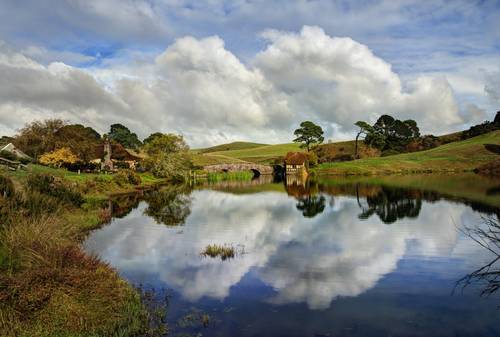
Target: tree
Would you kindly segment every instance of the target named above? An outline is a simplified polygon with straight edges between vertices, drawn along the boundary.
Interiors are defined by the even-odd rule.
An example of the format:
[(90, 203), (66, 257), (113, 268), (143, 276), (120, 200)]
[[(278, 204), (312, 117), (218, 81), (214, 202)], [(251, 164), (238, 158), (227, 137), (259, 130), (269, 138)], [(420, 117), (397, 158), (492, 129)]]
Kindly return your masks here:
[(300, 128), (299, 128), (294, 131), (294, 135), (297, 137), (293, 141), (298, 143), (302, 143), (300, 148), (306, 148), (309, 153), (311, 145), (320, 144), (324, 141), (323, 133), (324, 133), (321, 127), (317, 125), (310, 121), (305, 121), (300, 124)]
[(402, 121), (394, 118), (388, 115), (382, 115), (371, 128), (365, 137), (365, 144), (375, 147), (383, 151), (390, 151), (403, 152), (408, 144), (421, 136), (417, 124), (414, 120), (408, 120)]
[(145, 145), (149, 143), (154, 139), (157, 137), (161, 137), (163, 134), (159, 132), (154, 132), (156, 133), (153, 133), (143, 140), (143, 144)]
[(149, 156), (145, 161), (146, 167), (156, 176), (166, 178), (173, 180), (183, 180), (186, 173), (192, 166), (191, 159), (188, 152), (189, 148), (182, 136), (171, 134), (160, 134), (152, 138), (144, 147), (145, 151)]
[(169, 154), (183, 151), (187, 152), (189, 150), (189, 146), (185, 142), (182, 136), (173, 134), (169, 134), (155, 133), (146, 139), (147, 141), (144, 146), (144, 150), (151, 156), (161, 153)]
[(67, 124), (62, 119), (48, 119), (43, 121), (35, 121), (24, 126), (15, 137), (14, 144), (20, 149), (28, 155), (36, 159), (42, 154), (56, 150), (56, 141), (57, 137), (55, 133)]
[(56, 148), (69, 147), (74, 154), (82, 160), (87, 162), (95, 158), (95, 148), (100, 142), (101, 137), (99, 133), (92, 128), (77, 124), (65, 125), (56, 132), (55, 145)]
[(115, 141), (127, 148), (135, 149), (142, 145), (136, 134), (131, 132), (128, 128), (121, 124), (114, 124), (110, 126), (110, 131), (108, 135), (110, 139)]
[(360, 128), (356, 136), (355, 141), (355, 158), (358, 158), (358, 140), (361, 135), (367, 135), (374, 132), (374, 130), (372, 126), (371, 126), (367, 123), (363, 121), (359, 121), (354, 124)]
[(79, 159), (68, 147), (64, 147), (54, 151), (40, 155), (39, 162), (45, 165), (56, 167), (60, 167), (63, 165), (76, 163)]

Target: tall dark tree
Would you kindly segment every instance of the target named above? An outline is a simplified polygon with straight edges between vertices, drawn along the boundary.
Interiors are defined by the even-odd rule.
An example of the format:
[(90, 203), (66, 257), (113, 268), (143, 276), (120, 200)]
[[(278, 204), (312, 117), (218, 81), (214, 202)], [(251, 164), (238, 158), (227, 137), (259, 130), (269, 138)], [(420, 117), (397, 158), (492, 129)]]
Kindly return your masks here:
[(359, 129), (355, 139), (355, 158), (358, 158), (358, 143), (359, 137), (363, 135), (366, 136), (374, 131), (372, 126), (371, 126), (367, 123), (363, 121), (359, 121), (354, 124), (359, 127)]
[(416, 122), (413, 120), (408, 120), (402, 121), (394, 118), (388, 115), (382, 115), (376, 122), (366, 135), (365, 140), (366, 144), (377, 148), (383, 151), (392, 151), (403, 152), (408, 144), (412, 141), (418, 139), (420, 136), (420, 132)]
[(110, 131), (108, 135), (110, 139), (115, 141), (127, 148), (135, 149), (141, 145), (141, 143), (136, 134), (131, 132), (128, 128), (121, 124), (114, 124), (110, 126)]
[(294, 131), (294, 134), (297, 138), (292, 141), (300, 143), (302, 148), (306, 148), (309, 153), (311, 145), (315, 145), (320, 144), (324, 141), (323, 133), (324, 133), (321, 127), (317, 125), (310, 121), (305, 121), (300, 124), (300, 128), (299, 128)]

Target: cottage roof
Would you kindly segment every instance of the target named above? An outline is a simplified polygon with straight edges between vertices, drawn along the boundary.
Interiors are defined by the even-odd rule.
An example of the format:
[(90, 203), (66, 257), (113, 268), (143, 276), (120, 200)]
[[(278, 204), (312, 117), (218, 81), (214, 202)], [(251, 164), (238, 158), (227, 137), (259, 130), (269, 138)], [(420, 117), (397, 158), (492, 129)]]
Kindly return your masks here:
[(286, 165), (301, 165), (305, 163), (308, 159), (308, 155), (306, 153), (300, 152), (289, 152), (285, 157), (284, 161)]
[(22, 151), (17, 148), (14, 144), (10, 143), (8, 143), (8, 144), (0, 148), (0, 152), (5, 151), (15, 154), (18, 157), (30, 159), (32, 158), (26, 154)]

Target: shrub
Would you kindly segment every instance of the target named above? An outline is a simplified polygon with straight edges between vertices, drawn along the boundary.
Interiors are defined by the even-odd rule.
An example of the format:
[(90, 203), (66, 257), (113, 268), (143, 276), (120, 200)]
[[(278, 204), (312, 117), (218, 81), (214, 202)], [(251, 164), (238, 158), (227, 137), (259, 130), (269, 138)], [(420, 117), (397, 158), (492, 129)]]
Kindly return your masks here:
[(78, 207), (82, 205), (84, 201), (82, 194), (65, 185), (62, 181), (49, 174), (30, 174), (27, 179), (27, 186), (28, 190), (40, 192), (40, 193), (51, 196), (63, 202), (71, 204)]
[(24, 198), (22, 202), (22, 205), (28, 215), (35, 216), (39, 216), (43, 214), (48, 214), (55, 213), (59, 209), (60, 203), (57, 199), (51, 196), (35, 191), (31, 191), (26, 193)]
[(0, 152), (0, 157), (2, 157), (9, 160), (14, 161), (18, 160), (17, 159), (17, 156), (14, 154), (8, 151), (4, 151), (6, 150)]
[(314, 152), (312, 151), (308, 153), (308, 159), (309, 165), (310, 167), (314, 167), (318, 165), (318, 155)]
[(10, 198), (14, 196), (15, 195), (15, 191), (14, 186), (10, 178), (6, 177), (0, 175), (0, 197)]
[(43, 154), (39, 159), (39, 162), (42, 164), (55, 167), (60, 167), (63, 165), (70, 165), (75, 163), (79, 161), (78, 157), (67, 147), (63, 147), (54, 151)]
[(127, 185), (125, 184), (139, 185), (141, 182), (141, 177), (131, 170), (120, 170), (120, 171), (116, 173), (113, 177), (114, 182), (120, 186)]

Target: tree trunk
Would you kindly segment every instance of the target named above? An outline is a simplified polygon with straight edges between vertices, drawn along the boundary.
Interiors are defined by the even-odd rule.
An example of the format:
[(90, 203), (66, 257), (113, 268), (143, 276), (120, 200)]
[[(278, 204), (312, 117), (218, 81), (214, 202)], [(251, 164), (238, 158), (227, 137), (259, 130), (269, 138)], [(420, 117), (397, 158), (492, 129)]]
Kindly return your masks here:
[(355, 139), (355, 158), (358, 159), (358, 141), (360, 134), (361, 133), (358, 133)]

